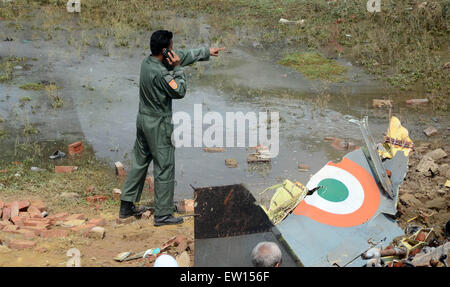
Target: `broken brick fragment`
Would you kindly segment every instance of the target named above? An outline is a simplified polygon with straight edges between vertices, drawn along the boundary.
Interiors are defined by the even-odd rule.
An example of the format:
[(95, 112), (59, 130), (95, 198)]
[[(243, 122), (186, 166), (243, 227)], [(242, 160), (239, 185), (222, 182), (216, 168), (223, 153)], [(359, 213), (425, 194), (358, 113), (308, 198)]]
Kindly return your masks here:
[(11, 218), (16, 217), (19, 215), (19, 202), (17, 201), (15, 201), (11, 203), (10, 212), (10, 216)]
[(1, 230), (5, 227), (11, 225), (12, 225), (12, 223), (8, 221), (4, 220), (1, 220), (0, 223), (0, 230)]
[(78, 169), (78, 167), (74, 166), (55, 166), (55, 173), (70, 173)]
[(106, 196), (102, 196), (98, 195), (99, 196), (90, 196), (86, 198), (86, 201), (92, 203), (103, 202), (107, 200), (107, 197)]
[(92, 224), (96, 226), (105, 226), (106, 224), (106, 220), (103, 218), (95, 218), (90, 220), (89, 219), (88, 224)]
[(32, 200), (30, 204), (30, 205), (35, 207), (41, 212), (46, 211), (47, 209), (44, 203), (40, 200)]
[(28, 209), (28, 214), (29, 212), (30, 217), (35, 218), (43, 218), (41, 211), (36, 207), (32, 206), (31, 205)]
[(9, 242), (8, 247), (13, 249), (17, 249), (19, 250), (32, 248), (36, 246), (36, 242), (31, 241), (27, 240), (13, 240)]
[(63, 237), (67, 236), (69, 232), (68, 230), (60, 229), (53, 229), (51, 230), (42, 230), (40, 233), (40, 237), (47, 238), (54, 238)]
[(65, 220), (68, 216), (68, 213), (66, 212), (61, 213), (55, 214), (47, 217), (50, 219), (53, 219), (57, 221)]
[(11, 209), (8, 207), (4, 207), (3, 210), (2, 215), (2, 219), (5, 220), (9, 220), (10, 218), (11, 213)]
[(78, 142), (73, 143), (69, 145), (68, 146), (68, 152), (69, 156), (73, 156), (81, 154), (84, 150), (84, 147), (82, 142), (80, 141)]
[(125, 177), (126, 176), (123, 164), (120, 162), (115, 162), (116, 174), (117, 175), (121, 177)]
[(30, 201), (28, 200), (23, 200), (19, 202), (19, 207), (18, 205), (19, 211), (27, 211), (27, 210), (30, 205)]
[(45, 230), (48, 230), (49, 226), (50, 225), (44, 224), (37, 224), (39, 225), (31, 226), (25, 226), (21, 228), (24, 229), (28, 230), (33, 231), (36, 236), (40, 236), (40, 233)]
[(2, 230), (3, 232), (14, 233), (17, 229), (18, 231), (19, 227), (14, 225), (9, 225), (5, 226)]
[(202, 150), (204, 150), (204, 152), (212, 153), (225, 152), (225, 148), (221, 147), (206, 147)]
[(11, 217), (11, 221), (15, 224), (13, 225), (19, 226), (19, 227), (24, 225), (24, 221), (23, 217), (17, 216), (13, 216), (15, 217)]
[(34, 232), (26, 229), (18, 229), (20, 230), (16, 230), (14, 233), (22, 235), (26, 238), (32, 238), (36, 236)]

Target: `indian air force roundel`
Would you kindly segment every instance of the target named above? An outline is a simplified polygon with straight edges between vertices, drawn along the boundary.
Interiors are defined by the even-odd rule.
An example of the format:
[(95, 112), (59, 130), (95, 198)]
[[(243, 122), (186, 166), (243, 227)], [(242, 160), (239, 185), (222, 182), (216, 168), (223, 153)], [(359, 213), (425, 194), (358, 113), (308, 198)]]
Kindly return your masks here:
[(371, 219), (375, 214), (378, 209), (380, 201), (380, 196), (379, 189), (372, 175), (365, 169), (353, 161), (347, 158), (343, 158), (341, 162), (337, 164), (330, 162), (313, 176), (306, 186), (309, 190), (321, 186), (316, 192), (309, 196), (306, 196), (294, 210), (293, 214), (306, 216), (318, 222), (329, 225), (340, 227), (350, 227), (360, 225)]

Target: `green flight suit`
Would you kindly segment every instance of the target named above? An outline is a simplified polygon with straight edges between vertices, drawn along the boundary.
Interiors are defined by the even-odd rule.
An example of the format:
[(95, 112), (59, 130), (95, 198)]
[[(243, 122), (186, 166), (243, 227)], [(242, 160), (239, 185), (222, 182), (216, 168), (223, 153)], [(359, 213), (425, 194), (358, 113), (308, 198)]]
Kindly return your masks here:
[(209, 60), (210, 55), (209, 48), (204, 48), (174, 51), (180, 58), (180, 65), (170, 71), (158, 60), (151, 56), (146, 57), (141, 65), (140, 78), (140, 101), (136, 124), (137, 128), (137, 134), (132, 156), (132, 165), (123, 188), (121, 200), (131, 202), (139, 202), (145, 182), (148, 168), (153, 159), (155, 211), (155, 216), (162, 216), (172, 214), (175, 210), (173, 199), (175, 178), (175, 160), (174, 155), (175, 149), (171, 141), (171, 136), (173, 131), (172, 116), (172, 99), (180, 99), (184, 97), (186, 92), (186, 81), (183, 66), (189, 65), (199, 61)]

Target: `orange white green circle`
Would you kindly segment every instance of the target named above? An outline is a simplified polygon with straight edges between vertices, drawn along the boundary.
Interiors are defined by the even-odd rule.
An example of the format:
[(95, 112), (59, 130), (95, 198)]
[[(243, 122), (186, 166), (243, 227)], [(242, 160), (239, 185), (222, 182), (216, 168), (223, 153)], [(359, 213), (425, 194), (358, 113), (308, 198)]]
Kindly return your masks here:
[(345, 227), (357, 226), (366, 222), (373, 217), (378, 209), (380, 200), (380, 195), (378, 187), (372, 175), (365, 169), (348, 158), (344, 158), (340, 163), (336, 164), (330, 162), (311, 178), (306, 187), (310, 190), (316, 187), (320, 186), (318, 191), (306, 197), (296, 208), (293, 213), (297, 215), (303, 215), (321, 223), (334, 226)]

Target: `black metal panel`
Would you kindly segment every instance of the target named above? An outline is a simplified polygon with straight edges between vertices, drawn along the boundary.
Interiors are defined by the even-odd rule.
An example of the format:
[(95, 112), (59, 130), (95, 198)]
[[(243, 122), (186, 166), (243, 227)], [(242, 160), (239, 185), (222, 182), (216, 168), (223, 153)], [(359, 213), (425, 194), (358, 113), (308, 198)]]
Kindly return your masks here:
[(265, 232), (270, 231), (273, 225), (265, 213), (257, 203), (252, 194), (242, 185), (231, 185), (226, 186), (195, 188), (194, 196), (196, 201), (195, 212), (196, 216), (194, 225), (195, 235), (195, 239), (214, 238), (233, 236)]

